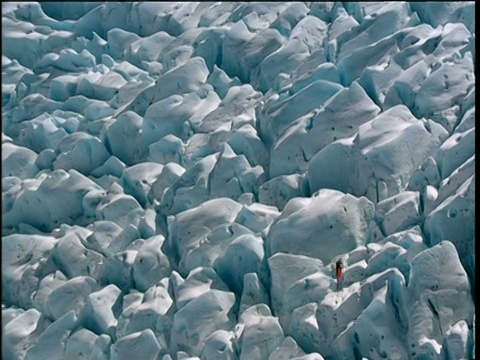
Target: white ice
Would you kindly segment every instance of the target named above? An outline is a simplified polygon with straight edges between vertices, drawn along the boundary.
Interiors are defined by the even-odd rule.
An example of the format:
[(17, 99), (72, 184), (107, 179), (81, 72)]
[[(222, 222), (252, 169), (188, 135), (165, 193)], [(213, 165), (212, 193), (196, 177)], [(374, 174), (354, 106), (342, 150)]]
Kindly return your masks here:
[[(2, 359), (130, 359), (195, 360), (474, 359), (475, 343), (475, 2), (407, 2), (391, 2), (10, 2), (2, 3)], [(344, 262), (343, 276), (338, 289), (334, 265), (339, 258)]]

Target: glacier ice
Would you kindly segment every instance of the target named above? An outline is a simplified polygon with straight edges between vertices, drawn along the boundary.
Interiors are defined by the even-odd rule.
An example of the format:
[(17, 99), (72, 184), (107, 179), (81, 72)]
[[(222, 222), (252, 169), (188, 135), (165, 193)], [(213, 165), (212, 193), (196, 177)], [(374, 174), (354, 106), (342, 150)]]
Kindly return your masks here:
[(130, 359), (136, 356), (140, 353), (142, 354), (142, 358), (147, 359), (156, 359), (161, 348), (156, 340), (152, 330), (151, 329), (147, 329), (119, 338), (111, 347), (111, 359)]
[[(11, 2), (2, 5), (2, 359), (160, 359), (164, 360), (259, 359), (475, 359), (475, 2), (400, 2), (203, 2), (85, 3)], [(337, 289), (334, 265), (340, 258), (345, 266)]]
[(66, 281), (51, 291), (45, 301), (43, 313), (54, 321), (56, 321), (64, 315), (73, 310), (77, 315), (86, 303), (89, 294), (101, 289), (101, 287), (96, 280), (88, 276), (78, 276)]
[(201, 355), (203, 348), (203, 344), (208, 337), (216, 330), (232, 330), (234, 323), (232, 308), (235, 303), (235, 295), (231, 292), (212, 289), (196, 297), (189, 302), (175, 313), (173, 317), (173, 323), (171, 329), (170, 345), (174, 351), (185, 350), (194, 355)]
[(74, 311), (70, 311), (64, 315), (47, 327), (43, 333), (39, 337), (36, 343), (27, 350), (25, 355), (25, 359), (35, 359), (42, 356), (46, 356), (53, 359), (62, 359), (66, 346), (66, 340), (76, 325), (77, 317)]
[[(288, 215), (282, 214), (272, 225), (268, 235), (267, 249), (272, 255), (278, 252), (310, 256), (317, 258), (326, 263), (340, 254), (349, 252), (358, 246), (363, 245), (370, 241), (371, 226), (374, 216), (374, 206), (369, 200), (363, 197), (358, 199), (348, 194), (344, 194), (335, 190), (323, 189), (311, 197), (308, 203), (303, 204), (303, 207)], [(290, 207), (288, 202), (283, 211)]]

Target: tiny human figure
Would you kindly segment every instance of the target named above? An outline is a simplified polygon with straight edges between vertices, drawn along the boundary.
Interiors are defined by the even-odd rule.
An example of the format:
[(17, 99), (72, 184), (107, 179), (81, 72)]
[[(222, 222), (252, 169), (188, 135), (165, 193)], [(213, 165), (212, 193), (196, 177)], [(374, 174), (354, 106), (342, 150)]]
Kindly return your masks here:
[(341, 260), (339, 258), (336, 263), (336, 270), (337, 286), (337, 290), (341, 289), (340, 288), (341, 281), (343, 268), (343, 264)]

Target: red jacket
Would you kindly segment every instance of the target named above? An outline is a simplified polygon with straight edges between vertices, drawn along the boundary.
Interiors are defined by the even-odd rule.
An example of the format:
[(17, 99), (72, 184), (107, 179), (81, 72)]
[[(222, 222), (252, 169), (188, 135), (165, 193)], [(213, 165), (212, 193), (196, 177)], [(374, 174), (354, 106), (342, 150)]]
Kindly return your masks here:
[(343, 266), (341, 263), (337, 263), (336, 266), (336, 270), (337, 282), (340, 282), (342, 276)]

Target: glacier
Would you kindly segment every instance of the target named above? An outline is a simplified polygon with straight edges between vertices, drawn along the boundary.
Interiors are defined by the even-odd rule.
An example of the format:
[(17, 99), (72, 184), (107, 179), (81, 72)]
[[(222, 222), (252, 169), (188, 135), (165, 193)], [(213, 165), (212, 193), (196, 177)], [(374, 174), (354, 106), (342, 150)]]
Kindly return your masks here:
[[(475, 359), (475, 2), (397, 2), (3, 2), (2, 10), (2, 360), (43, 359), (259, 360), (414, 359), (448, 360)], [(345, 266), (341, 286), (337, 289), (334, 264), (341, 258)]]

